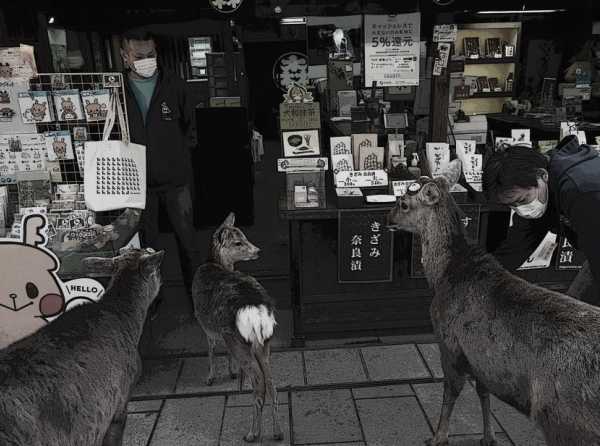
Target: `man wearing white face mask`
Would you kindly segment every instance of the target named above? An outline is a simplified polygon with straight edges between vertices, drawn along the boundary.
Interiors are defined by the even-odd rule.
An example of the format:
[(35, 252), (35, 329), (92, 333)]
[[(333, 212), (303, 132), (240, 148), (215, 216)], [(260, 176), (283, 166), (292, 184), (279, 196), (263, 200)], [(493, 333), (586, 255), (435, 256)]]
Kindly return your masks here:
[[(145, 245), (156, 248), (159, 231), (159, 214), (166, 214), (176, 235), (185, 284), (191, 301), (191, 288), (194, 272), (201, 261), (193, 220), (191, 186), (193, 182), (191, 163), (192, 137), (192, 107), (188, 100), (185, 82), (175, 74), (162, 69), (158, 65), (155, 39), (146, 32), (131, 32), (123, 35), (121, 53), (126, 73), (126, 98), (131, 140), (147, 147), (147, 196), (146, 207), (142, 215), (142, 240)], [(157, 304), (151, 310), (151, 317), (156, 314)], [(161, 296), (154, 302), (161, 302)]]
[(570, 243), (584, 252), (588, 262), (573, 284), (579, 286), (585, 277), (588, 282), (585, 290), (578, 289), (576, 297), (600, 306), (600, 230), (600, 157), (593, 147), (579, 144), (576, 136), (568, 136), (549, 154), (549, 158), (528, 147), (514, 146), (503, 151), (494, 153), (487, 162), (484, 170), (483, 181), (484, 190), (489, 200), (507, 205), (515, 212), (512, 225), (503, 244), (493, 253), (504, 266), (510, 270), (516, 269), (527, 259), (549, 231), (566, 235)]

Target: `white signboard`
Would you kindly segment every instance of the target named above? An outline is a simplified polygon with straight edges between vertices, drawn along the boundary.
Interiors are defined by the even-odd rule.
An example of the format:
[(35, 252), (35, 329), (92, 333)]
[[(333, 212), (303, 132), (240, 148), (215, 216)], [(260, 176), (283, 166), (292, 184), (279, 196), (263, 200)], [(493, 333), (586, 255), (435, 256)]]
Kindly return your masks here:
[(328, 159), (323, 157), (317, 158), (280, 158), (277, 162), (278, 172), (294, 172), (317, 171), (321, 171), (328, 170)]
[(367, 187), (388, 186), (388, 178), (387, 173), (383, 170), (374, 170), (372, 171), (340, 171), (336, 176), (336, 187), (340, 188), (353, 187)]
[(375, 80), (378, 87), (401, 86), (419, 86), (420, 23), (420, 12), (408, 14), (396, 15), (365, 15), (365, 86), (370, 87)]

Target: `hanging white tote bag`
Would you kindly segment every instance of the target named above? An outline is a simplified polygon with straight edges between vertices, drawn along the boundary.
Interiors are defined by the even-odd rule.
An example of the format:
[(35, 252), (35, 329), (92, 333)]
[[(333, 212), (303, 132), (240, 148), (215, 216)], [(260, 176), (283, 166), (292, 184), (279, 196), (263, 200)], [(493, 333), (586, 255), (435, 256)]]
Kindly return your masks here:
[[(84, 190), (86, 206), (91, 210), (96, 212), (109, 211), (126, 208), (144, 209), (146, 201), (146, 146), (130, 143), (121, 103), (113, 91), (103, 133), (103, 140), (86, 142), (84, 147)], [(122, 140), (109, 140), (117, 115), (122, 135)]]

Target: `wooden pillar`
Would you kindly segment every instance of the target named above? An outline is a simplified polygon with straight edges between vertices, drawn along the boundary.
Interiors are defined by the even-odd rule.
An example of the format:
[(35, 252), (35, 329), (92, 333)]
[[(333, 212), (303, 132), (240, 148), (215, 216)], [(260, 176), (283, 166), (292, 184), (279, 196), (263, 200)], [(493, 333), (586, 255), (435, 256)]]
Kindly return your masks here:
[[(429, 141), (434, 142), (447, 142), (448, 128), (449, 87), (450, 77), (448, 68), (443, 68), (441, 75), (437, 76), (432, 75), (431, 104)], [(435, 55), (435, 50), (432, 51)]]
[(1, 8), (0, 10), (0, 43), (9, 41), (8, 30), (6, 24), (5, 14), (3, 10)]

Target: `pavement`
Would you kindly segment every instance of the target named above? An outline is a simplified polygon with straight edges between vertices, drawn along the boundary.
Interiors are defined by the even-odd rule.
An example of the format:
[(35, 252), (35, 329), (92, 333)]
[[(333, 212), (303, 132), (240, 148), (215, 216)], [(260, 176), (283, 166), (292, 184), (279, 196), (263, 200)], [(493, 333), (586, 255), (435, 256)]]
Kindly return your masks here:
[[(437, 343), (379, 344), (273, 351), (272, 367), (280, 402), (279, 416), (285, 437), (283, 441), (273, 442), (269, 407), (265, 407), (261, 445), (361, 446), (422, 445), (431, 437), (440, 412), (443, 388), (443, 377)], [(208, 370), (208, 359), (201, 355), (189, 355), (164, 359), (145, 360), (143, 374), (130, 402), (124, 442), (125, 446), (191, 446), (244, 445), (243, 437), (250, 426), (252, 411), (251, 393), (247, 383), (242, 392), (236, 391), (237, 383), (226, 377), (226, 358), (218, 356), (218, 379), (210, 388), (203, 383)], [(492, 404), (495, 428), (499, 446), (545, 446), (542, 434), (531, 421), (494, 397)], [(473, 384), (469, 382), (465, 387), (453, 414), (450, 427), (451, 445), (477, 446), (483, 433), (480, 406)]]

